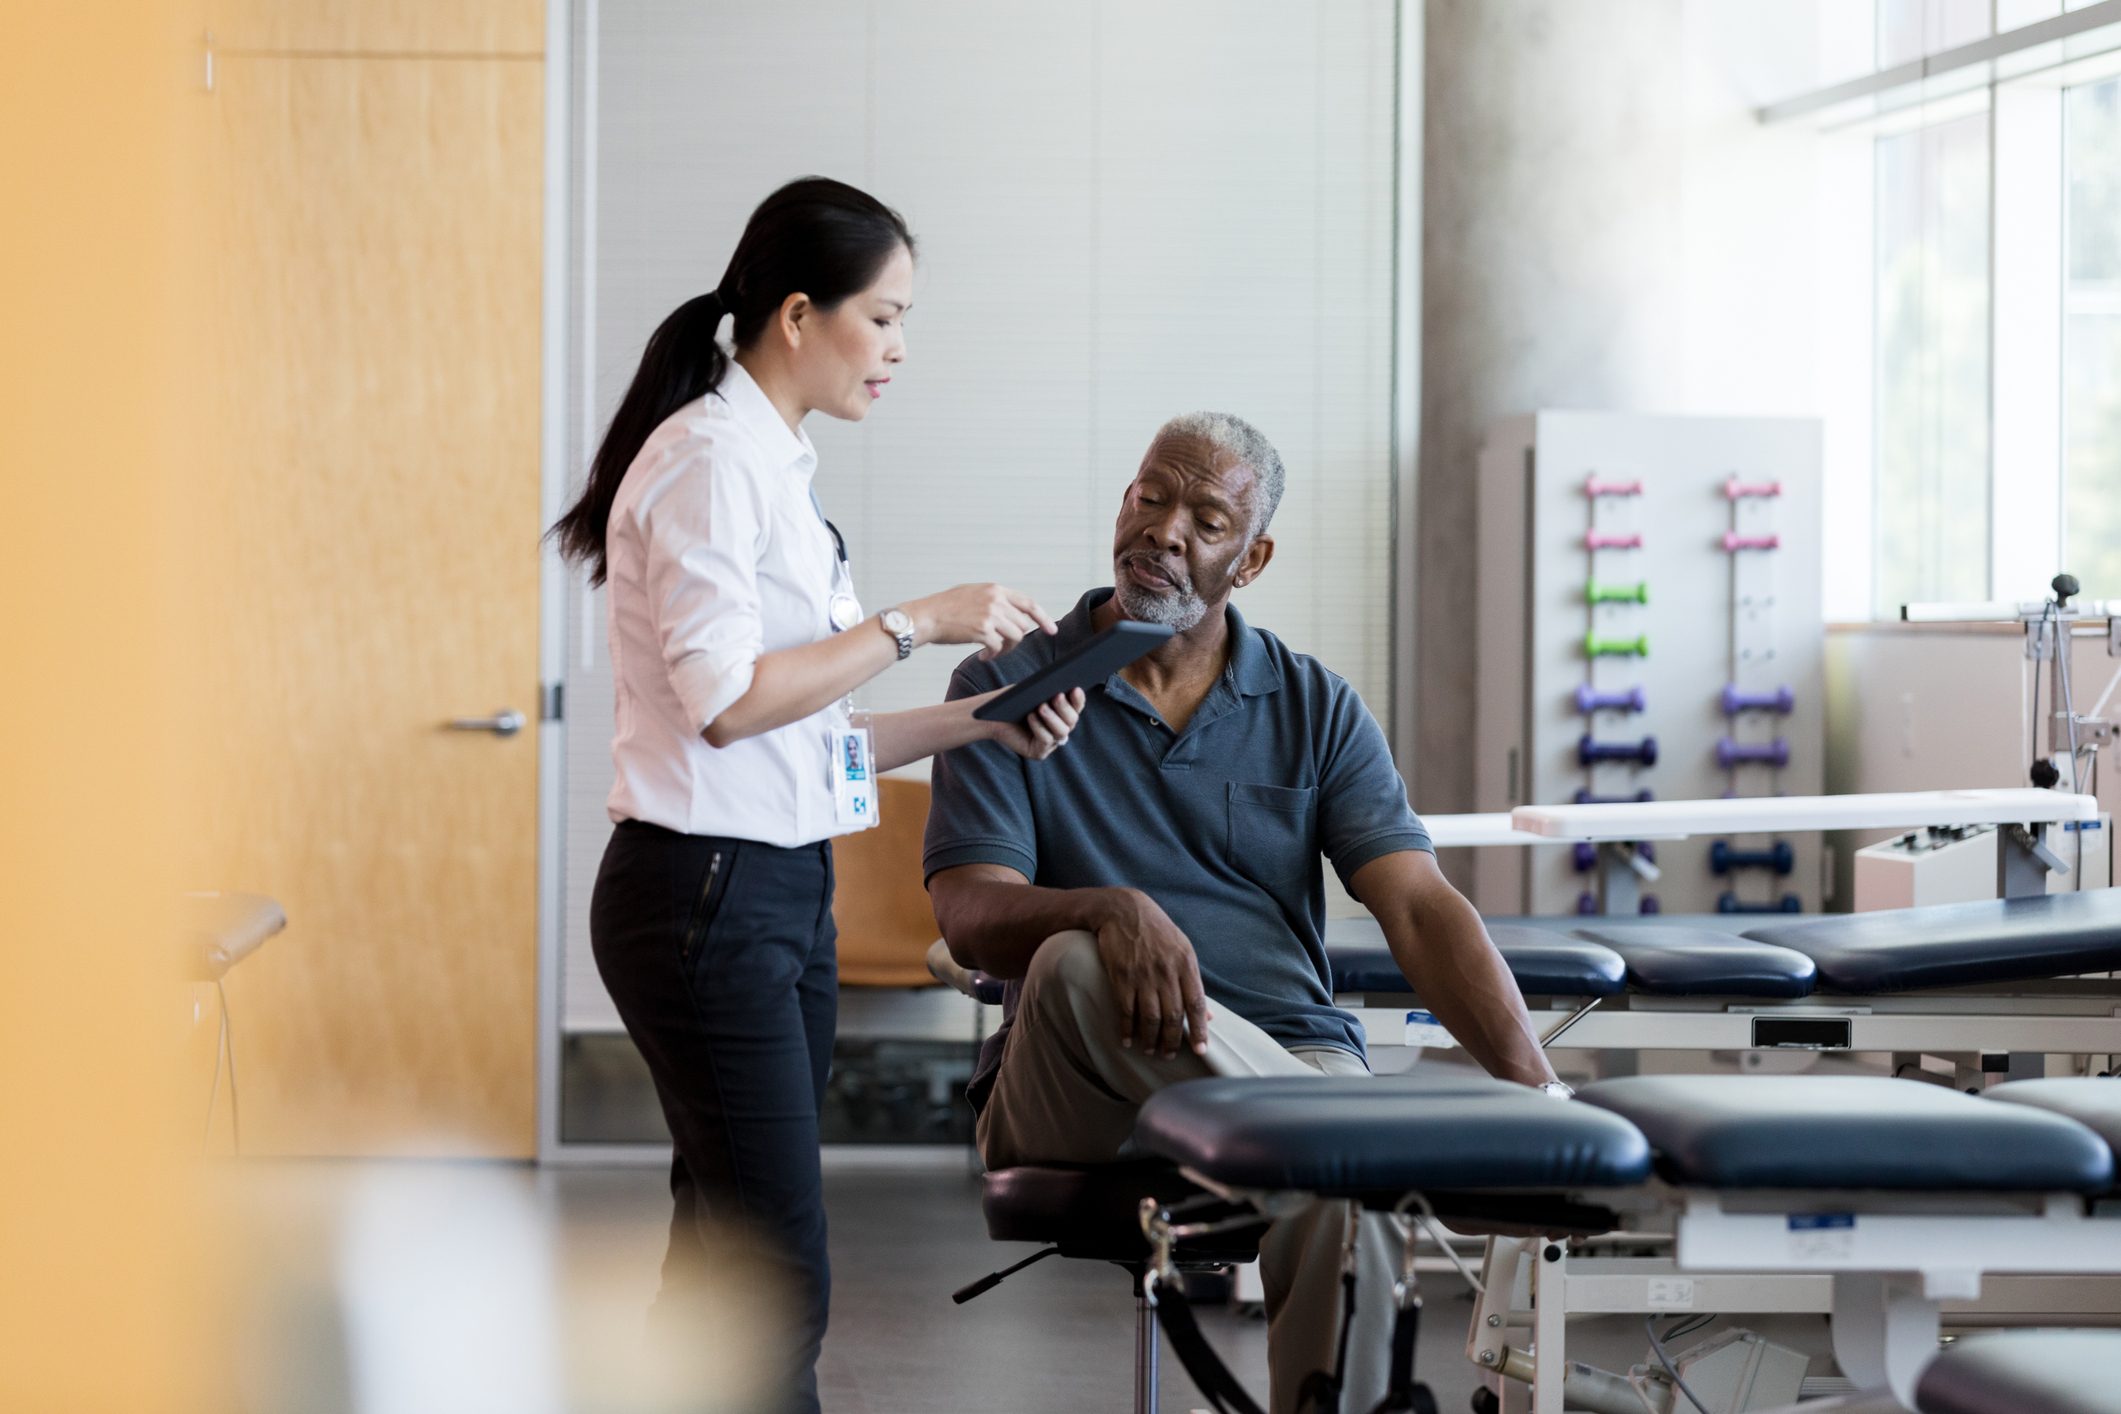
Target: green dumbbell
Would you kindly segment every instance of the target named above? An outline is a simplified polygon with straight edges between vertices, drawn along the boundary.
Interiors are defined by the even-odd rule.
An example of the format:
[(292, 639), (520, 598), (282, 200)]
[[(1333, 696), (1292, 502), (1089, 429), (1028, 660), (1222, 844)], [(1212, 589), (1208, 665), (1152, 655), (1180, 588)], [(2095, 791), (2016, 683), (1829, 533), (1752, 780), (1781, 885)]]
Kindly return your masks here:
[(1646, 635), (1629, 638), (1606, 638), (1593, 633), (1586, 635), (1584, 642), (1587, 656), (1594, 658), (1604, 656), (1646, 656), (1648, 652)]
[(1615, 603), (1632, 603), (1646, 605), (1648, 601), (1646, 580), (1629, 585), (1602, 584), (1592, 579), (1585, 585), (1585, 602), (1592, 604)]

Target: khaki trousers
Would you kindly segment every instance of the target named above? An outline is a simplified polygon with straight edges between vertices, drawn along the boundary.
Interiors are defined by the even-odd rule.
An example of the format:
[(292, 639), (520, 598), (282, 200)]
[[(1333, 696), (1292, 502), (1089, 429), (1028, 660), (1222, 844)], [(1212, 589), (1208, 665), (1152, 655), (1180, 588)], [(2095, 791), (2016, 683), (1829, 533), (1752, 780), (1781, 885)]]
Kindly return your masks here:
[[(981, 1156), (990, 1170), (1024, 1164), (1092, 1164), (1123, 1159), (1140, 1104), (1162, 1086), (1205, 1076), (1332, 1075), (1369, 1074), (1361, 1059), (1335, 1047), (1288, 1050), (1251, 1023), (1221, 1008), (1210, 1023), (1208, 1052), (1159, 1059), (1119, 1045), (1119, 1015), (1091, 933), (1071, 930), (1048, 938), (1033, 956), (995, 1085), (976, 1127)], [(1312, 1370), (1331, 1370), (1337, 1354), (1341, 1316), (1340, 1269), (1348, 1205), (1321, 1201), (1271, 1224), (1260, 1245), (1260, 1260), (1269, 1324), (1270, 1397), (1273, 1414), (1293, 1414), (1301, 1383)], [(1392, 1287), (1400, 1248), (1388, 1216), (1365, 1213), (1359, 1220), (1357, 1318), (1350, 1337), (1342, 1411), (1365, 1414), (1382, 1398), (1389, 1372)]]

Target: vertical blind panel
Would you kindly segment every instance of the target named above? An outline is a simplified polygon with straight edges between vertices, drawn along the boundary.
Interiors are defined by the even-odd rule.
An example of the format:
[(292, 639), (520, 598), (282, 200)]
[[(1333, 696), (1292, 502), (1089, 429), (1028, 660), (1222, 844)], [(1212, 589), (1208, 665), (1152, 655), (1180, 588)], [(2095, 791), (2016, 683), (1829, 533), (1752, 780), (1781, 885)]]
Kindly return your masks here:
[[(715, 284), (751, 208), (778, 183), (812, 172), (854, 181), (904, 212), (921, 243), (907, 361), (866, 423), (811, 418), (821, 499), (847, 538), (859, 593), (871, 610), (966, 581), (999, 580), (1030, 592), (1057, 615), (1089, 588), (1109, 584), (1112, 525), (1121, 495), (1159, 423), (1203, 407), (1254, 421), (1282, 452), (1288, 475), (1272, 569), (1237, 599), (1246, 616), (1350, 679), (1382, 721), (1389, 708), (1390, 399), (1394, 32), (1392, 0), (1295, 7), (1276, 0), (1111, 0), (1076, 6), (931, 0), (825, 0), (757, 6), (718, 0), (603, 0), (599, 7), (594, 296), (585, 354), (600, 419), (616, 406), (649, 334), (669, 309)], [(612, 1021), (587, 952), (586, 901), (606, 831), (610, 679), (597, 598), (582, 597), (593, 653), (569, 655), (567, 1026), (575, 1030)], [(934, 647), (878, 678), (863, 699), (882, 711), (936, 701), (962, 652)]]

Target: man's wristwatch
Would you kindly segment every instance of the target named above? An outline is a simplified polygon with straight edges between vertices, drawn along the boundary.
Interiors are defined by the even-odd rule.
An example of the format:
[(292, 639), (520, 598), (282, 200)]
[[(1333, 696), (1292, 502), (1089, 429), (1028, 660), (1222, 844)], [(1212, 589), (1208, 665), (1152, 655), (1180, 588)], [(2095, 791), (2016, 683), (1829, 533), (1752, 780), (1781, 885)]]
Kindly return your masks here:
[(896, 640), (898, 659), (902, 661), (909, 657), (914, 649), (914, 625), (909, 615), (899, 607), (883, 609), (879, 615), (879, 622), (882, 630)]
[(1573, 1098), (1575, 1093), (1572, 1087), (1558, 1080), (1543, 1083), (1538, 1087), (1544, 1093), (1553, 1098), (1564, 1100)]

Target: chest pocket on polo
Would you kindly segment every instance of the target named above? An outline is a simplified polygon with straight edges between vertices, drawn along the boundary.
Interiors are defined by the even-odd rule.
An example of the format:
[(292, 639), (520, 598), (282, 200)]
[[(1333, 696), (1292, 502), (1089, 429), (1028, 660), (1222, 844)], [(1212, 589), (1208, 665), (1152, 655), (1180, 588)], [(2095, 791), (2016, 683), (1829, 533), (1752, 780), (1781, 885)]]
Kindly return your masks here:
[(1228, 852), (1232, 865), (1244, 876), (1269, 888), (1282, 888), (1305, 881), (1317, 849), (1314, 826), (1317, 791), (1316, 787), (1288, 787), (1231, 781), (1228, 785)]

